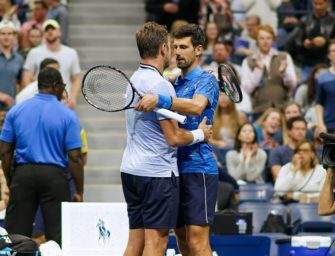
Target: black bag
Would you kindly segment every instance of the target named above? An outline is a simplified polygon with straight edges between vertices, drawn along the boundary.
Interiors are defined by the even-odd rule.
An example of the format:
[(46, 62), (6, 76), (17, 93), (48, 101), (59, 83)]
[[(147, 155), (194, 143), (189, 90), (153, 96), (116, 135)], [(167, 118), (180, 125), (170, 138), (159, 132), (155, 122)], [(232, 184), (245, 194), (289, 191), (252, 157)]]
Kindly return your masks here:
[(28, 237), (22, 235), (16, 234), (12, 234), (8, 235), (0, 236), (0, 253), (3, 251), (8, 252), (8, 255), (23, 256), (39, 256), (40, 254), (38, 248), (38, 246), (35, 241)]
[(288, 228), (288, 226), (284, 221), (283, 216), (281, 215), (270, 213), (269, 213), (262, 227), (260, 232), (265, 233), (286, 233)]
[(214, 234), (239, 234), (239, 228), (238, 224), (237, 224), (239, 220), (244, 220), (246, 223), (246, 232), (243, 234), (252, 234), (252, 212), (237, 212), (233, 210), (222, 210), (224, 211), (219, 211), (214, 214), (214, 220), (213, 224), (211, 228), (211, 232)]

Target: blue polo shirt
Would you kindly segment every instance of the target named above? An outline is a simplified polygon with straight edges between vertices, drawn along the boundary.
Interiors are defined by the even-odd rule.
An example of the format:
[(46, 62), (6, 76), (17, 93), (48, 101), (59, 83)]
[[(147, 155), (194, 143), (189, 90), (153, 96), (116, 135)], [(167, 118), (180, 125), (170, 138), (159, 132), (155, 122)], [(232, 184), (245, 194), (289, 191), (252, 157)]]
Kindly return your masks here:
[(335, 93), (335, 74), (328, 70), (323, 72), (317, 77), (316, 82), (317, 82), (316, 89), (316, 103), (322, 106), (323, 106), (324, 112), (324, 121), (327, 128), (328, 129), (335, 129), (335, 103), (334, 99)]
[(16, 92), (16, 85), (19, 80), (21, 80), (22, 70), (24, 62), (23, 57), (15, 51), (12, 51), (11, 57), (8, 60), (0, 50), (0, 91), (9, 95), (15, 98)]
[(15, 149), (16, 153), (15, 160), (18, 164), (32, 163), (43, 164), (53, 164), (62, 167), (67, 167), (67, 157), (66, 152), (73, 149), (80, 148), (82, 144), (80, 136), (80, 126), (77, 118), (74, 112), (59, 102), (56, 96), (47, 94), (37, 94), (32, 98), (27, 100), (22, 103), (15, 106), (7, 113), (0, 138), (1, 141), (15, 144)]
[[(197, 129), (199, 124), (206, 115), (208, 119), (207, 124), (212, 124), (215, 110), (217, 105), (219, 94), (219, 89), (217, 81), (213, 75), (203, 70), (198, 66), (191, 71), (185, 78), (178, 77), (175, 84), (176, 93), (178, 98), (187, 98), (191, 99), (196, 94), (200, 94), (204, 96), (208, 99), (208, 105), (200, 116), (187, 116), (187, 122), (179, 126), (182, 128), (188, 130), (193, 130)], [(213, 148), (206, 142), (195, 144), (195, 145), (179, 147), (178, 150), (178, 167), (180, 173), (195, 173), (218, 174), (218, 169), (216, 161), (213, 155)]]

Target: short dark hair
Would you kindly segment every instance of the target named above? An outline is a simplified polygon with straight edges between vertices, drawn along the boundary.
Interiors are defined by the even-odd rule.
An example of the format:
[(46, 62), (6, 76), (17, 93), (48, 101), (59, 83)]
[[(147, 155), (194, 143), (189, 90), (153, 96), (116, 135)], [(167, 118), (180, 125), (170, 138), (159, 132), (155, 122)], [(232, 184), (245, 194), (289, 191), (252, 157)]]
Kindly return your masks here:
[(48, 6), (46, 2), (42, 0), (35, 0), (34, 3), (35, 4), (33, 5), (40, 4), (43, 9), (48, 10)]
[(199, 25), (195, 24), (189, 24), (182, 26), (176, 30), (173, 34), (173, 37), (177, 39), (179, 39), (187, 37), (191, 37), (191, 40), (193, 47), (200, 45), (204, 46), (205, 44), (205, 35), (203, 31)]
[(169, 44), (168, 43), (168, 32), (165, 26), (157, 24), (158, 23), (152, 22), (148, 22), (144, 24), (140, 30), (136, 32), (136, 41), (140, 56), (142, 59), (149, 58), (155, 58), (157, 57), (159, 53), (159, 49), (163, 43)]
[(287, 121), (287, 129), (290, 130), (293, 128), (293, 124), (296, 122), (304, 122), (307, 128), (307, 122), (303, 116), (296, 116), (291, 118)]
[(63, 80), (61, 75), (59, 71), (56, 69), (48, 67), (41, 69), (38, 75), (38, 89), (46, 89), (59, 84), (63, 84)]
[(41, 70), (47, 67), (48, 65), (53, 64), (58, 64), (60, 63), (56, 60), (52, 58), (45, 58), (40, 64), (40, 65), (39, 69)]

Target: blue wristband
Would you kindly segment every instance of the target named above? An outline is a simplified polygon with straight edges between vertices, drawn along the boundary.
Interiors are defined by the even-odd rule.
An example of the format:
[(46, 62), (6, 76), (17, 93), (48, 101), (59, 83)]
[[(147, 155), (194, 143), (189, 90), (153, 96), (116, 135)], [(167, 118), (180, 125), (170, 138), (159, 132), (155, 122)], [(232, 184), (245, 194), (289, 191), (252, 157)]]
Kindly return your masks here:
[(172, 103), (172, 98), (170, 96), (162, 95), (158, 95), (158, 102), (157, 107), (160, 108), (171, 109)]

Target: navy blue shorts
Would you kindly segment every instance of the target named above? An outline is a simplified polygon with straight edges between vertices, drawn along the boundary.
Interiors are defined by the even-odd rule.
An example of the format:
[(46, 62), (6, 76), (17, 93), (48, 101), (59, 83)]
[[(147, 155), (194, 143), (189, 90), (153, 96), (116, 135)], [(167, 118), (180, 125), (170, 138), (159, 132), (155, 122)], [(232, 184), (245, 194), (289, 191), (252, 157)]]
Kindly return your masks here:
[(187, 225), (210, 225), (213, 223), (214, 217), (217, 194), (218, 184), (218, 175), (212, 175), (200, 173), (186, 173), (184, 174), (180, 174), (180, 202), (178, 220), (177, 227), (181, 227)]
[(127, 203), (127, 207), (129, 222), (129, 229), (136, 229), (142, 228), (147, 229), (168, 229), (175, 228), (177, 223), (179, 200), (179, 178), (172, 173), (172, 176), (167, 178), (147, 177), (133, 175), (121, 172), (121, 177), (124, 196)]

